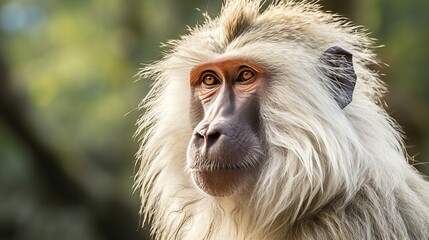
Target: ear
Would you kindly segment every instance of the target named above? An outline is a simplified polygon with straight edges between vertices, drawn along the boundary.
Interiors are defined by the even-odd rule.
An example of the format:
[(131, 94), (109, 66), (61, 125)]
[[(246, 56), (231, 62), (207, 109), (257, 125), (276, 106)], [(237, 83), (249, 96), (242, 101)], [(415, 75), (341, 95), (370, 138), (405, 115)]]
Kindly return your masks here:
[(346, 106), (352, 101), (353, 92), (355, 87), (357, 77), (353, 67), (352, 54), (342, 48), (337, 46), (334, 46), (329, 48), (323, 53), (322, 58), (327, 66), (324, 70), (326, 75), (331, 79), (332, 83), (333, 96), (342, 110)]

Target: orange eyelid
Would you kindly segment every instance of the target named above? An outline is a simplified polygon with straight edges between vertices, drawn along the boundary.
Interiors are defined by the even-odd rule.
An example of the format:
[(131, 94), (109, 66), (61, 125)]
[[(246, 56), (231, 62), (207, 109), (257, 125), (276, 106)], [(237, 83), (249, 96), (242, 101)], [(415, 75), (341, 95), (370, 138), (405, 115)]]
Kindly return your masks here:
[[(223, 59), (201, 64), (192, 68), (190, 71), (190, 82), (191, 86), (196, 87), (201, 86), (202, 75), (207, 71), (211, 71), (215, 77), (219, 80), (224, 78), (228, 79), (228, 76), (223, 76), (228, 74), (232, 78), (235, 70), (236, 78), (234, 79), (239, 79), (242, 72), (247, 70), (253, 73), (253, 76), (247, 80), (242, 79), (242, 82), (251, 83), (248, 82), (261, 77), (263, 78), (268, 74), (265, 68), (257, 63), (251, 60), (236, 58), (232, 58), (230, 59)], [(219, 74), (223, 75), (219, 77)]]

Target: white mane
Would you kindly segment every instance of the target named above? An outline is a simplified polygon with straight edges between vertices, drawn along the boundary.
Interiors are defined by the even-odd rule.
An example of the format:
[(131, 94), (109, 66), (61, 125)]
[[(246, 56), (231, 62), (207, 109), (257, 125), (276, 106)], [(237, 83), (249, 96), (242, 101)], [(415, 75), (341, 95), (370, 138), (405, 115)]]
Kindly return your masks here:
[[(136, 178), (136, 187), (141, 193), (143, 218), (150, 222), (155, 239), (429, 239), (429, 186), (407, 162), (400, 128), (378, 103), (385, 89), (378, 76), (367, 67), (378, 62), (370, 49), (371, 42), (360, 29), (353, 27), (341, 18), (322, 12), (317, 5), (309, 3), (279, 2), (262, 11), (258, 0), (227, 1), (220, 16), (214, 19), (207, 18), (204, 24), (195, 28), (179, 40), (170, 42), (170, 49), (163, 59), (141, 71), (142, 77), (149, 77), (155, 80), (152, 90), (142, 103), (146, 111), (138, 122), (141, 146), (138, 156), (140, 166)], [(212, 60), (230, 56), (239, 56), (259, 63), (267, 68), (271, 79), (266, 95), (261, 98), (261, 111), (268, 151), (252, 195), (217, 198), (207, 195), (195, 187), (186, 169), (186, 150), (192, 131), (189, 118), (190, 106), (189, 70), (193, 67)], [(329, 80), (323, 71), (330, 68), (319, 59), (323, 52), (331, 46), (340, 46), (353, 54), (353, 64), (358, 77), (352, 103), (343, 109), (338, 108), (329, 92)]]

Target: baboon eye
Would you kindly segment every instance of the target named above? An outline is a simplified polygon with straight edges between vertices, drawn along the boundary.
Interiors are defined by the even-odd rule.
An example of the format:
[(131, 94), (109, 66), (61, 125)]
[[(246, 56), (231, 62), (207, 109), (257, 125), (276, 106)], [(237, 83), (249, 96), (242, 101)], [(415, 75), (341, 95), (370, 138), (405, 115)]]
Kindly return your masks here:
[(250, 80), (253, 79), (254, 75), (255, 75), (254, 72), (253, 72), (249, 70), (243, 70), (240, 74), (237, 80), (239, 82), (245, 82)]
[(211, 87), (216, 85), (220, 83), (220, 81), (215, 75), (211, 73), (207, 73), (202, 76), (202, 80), (201, 80), (204, 85), (207, 86)]

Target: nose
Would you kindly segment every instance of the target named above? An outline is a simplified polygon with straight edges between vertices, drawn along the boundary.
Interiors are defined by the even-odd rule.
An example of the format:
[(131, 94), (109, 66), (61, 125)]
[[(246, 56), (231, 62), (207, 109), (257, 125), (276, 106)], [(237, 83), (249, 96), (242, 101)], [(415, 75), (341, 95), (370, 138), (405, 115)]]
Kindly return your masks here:
[(209, 129), (201, 129), (201, 130), (196, 132), (196, 138), (200, 138), (207, 146), (208, 147), (214, 144), (220, 137), (221, 133), (219, 130), (220, 129), (207, 128)]
[(196, 129), (199, 129), (194, 132), (193, 140), (194, 146), (198, 149), (200, 149), (202, 153), (207, 153), (219, 140), (223, 134), (224, 128), (221, 124), (206, 124)]

